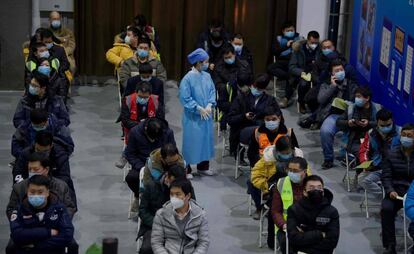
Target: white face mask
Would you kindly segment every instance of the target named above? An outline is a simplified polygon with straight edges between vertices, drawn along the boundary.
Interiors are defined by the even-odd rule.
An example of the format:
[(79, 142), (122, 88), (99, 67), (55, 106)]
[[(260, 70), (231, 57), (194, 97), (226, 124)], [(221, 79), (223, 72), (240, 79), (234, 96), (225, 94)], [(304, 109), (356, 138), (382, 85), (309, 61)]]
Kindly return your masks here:
[(184, 200), (181, 199), (176, 197), (170, 197), (170, 201), (172, 206), (174, 210), (181, 208), (184, 206)]

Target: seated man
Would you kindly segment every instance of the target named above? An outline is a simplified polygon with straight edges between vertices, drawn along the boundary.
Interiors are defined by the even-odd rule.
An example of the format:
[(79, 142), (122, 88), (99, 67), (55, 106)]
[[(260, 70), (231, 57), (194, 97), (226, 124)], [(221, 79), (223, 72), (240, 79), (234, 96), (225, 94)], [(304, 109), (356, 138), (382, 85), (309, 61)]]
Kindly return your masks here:
[(303, 198), (294, 203), (288, 208), (287, 215), (287, 228), (289, 244), (289, 248), (296, 253), (299, 251), (305, 253), (333, 253), (338, 243), (340, 231), (339, 220), (339, 215), (337, 209), (331, 205), (333, 198), (332, 192), (324, 188), (323, 179), (316, 175), (312, 175), (306, 177), (303, 181)]
[(299, 157), (293, 157), (289, 162), (286, 169), (287, 173), (287, 176), (281, 178), (277, 181), (277, 185), (273, 193), (271, 212), (273, 221), (277, 229), (277, 239), (282, 253), (286, 253), (286, 238), (285, 234), (287, 229), (287, 211), (290, 206), (295, 203), (302, 198), (304, 190), (303, 182), (304, 178), (308, 175), (308, 165), (307, 161), (303, 158)]
[(295, 32), (295, 26), (292, 22), (288, 21), (282, 25), (282, 34), (277, 36), (275, 41), (272, 44), (272, 55), (276, 58), (276, 62), (272, 63), (267, 67), (267, 71), (269, 75), (276, 76), (278, 80), (282, 80), (286, 81), (285, 92), (285, 97), (280, 101), (279, 106), (282, 108), (286, 108), (294, 92), (294, 85), (292, 81), (290, 81), (289, 70), (289, 63), (292, 53), (292, 46), (295, 41), (301, 40), (302, 36)]
[(149, 55), (150, 45), (151, 47), (151, 40), (144, 38), (139, 38), (137, 50), (134, 56), (124, 61), (120, 69), (119, 74), (119, 81), (121, 85), (125, 88), (127, 84), (127, 80), (131, 77), (139, 75), (139, 68), (140, 64), (145, 63), (149, 63), (152, 67), (153, 71), (152, 75), (158, 78), (164, 83), (167, 79), (167, 74), (165, 69), (161, 62), (153, 57)]
[(376, 109), (371, 100), (371, 90), (366, 86), (362, 87), (358, 87), (355, 91), (355, 102), (347, 107), (346, 111), (342, 115), (336, 114), (332, 114), (324, 120), (320, 130), (321, 142), (324, 158), (324, 162), (321, 167), (324, 169), (328, 169), (333, 167), (334, 153), (333, 147), (335, 134), (339, 131), (344, 131), (344, 135), (346, 135), (346, 149), (350, 154), (355, 155), (359, 154), (360, 139), (364, 137), (366, 132), (370, 129), (376, 126), (376, 119), (375, 121)]
[(254, 135), (252, 135), (248, 150), (248, 156), (251, 167), (253, 167), (256, 163), (263, 155), (265, 148), (269, 146), (274, 145), (280, 136), (285, 135), (289, 137), (291, 142), (292, 148), (299, 147), (298, 142), (294, 133), (292, 129), (285, 126), (283, 117), (280, 111), (276, 111), (273, 107), (269, 107), (265, 109), (264, 123), (255, 129)]
[[(46, 58), (40, 58), (39, 61), (39, 65), (38, 65), (36, 70), (40, 73), (49, 77), (49, 82), (50, 86), (48, 88), (48, 93), (51, 97), (56, 95), (60, 96), (64, 98), (66, 96), (68, 87), (66, 80), (62, 78), (57, 69), (52, 66), (53, 64), (54, 63)], [(30, 83), (29, 81), (28, 86)]]
[(307, 93), (311, 90), (311, 81), (316, 85), (316, 78), (313, 72), (314, 66), (315, 61), (320, 57), (319, 34), (317, 31), (310, 31), (307, 36), (307, 42), (302, 44), (298, 41), (293, 46), (293, 52), (289, 64), (289, 73), (298, 83), (298, 100), (300, 111), (302, 114), (306, 113), (306, 106), (307, 104), (312, 113), (316, 110), (318, 105), (315, 105), (315, 102), (311, 101), (306, 98)]
[[(139, 171), (144, 167), (146, 162), (152, 151), (161, 147), (165, 144), (170, 143), (176, 145), (173, 132), (168, 126), (167, 121), (155, 118), (148, 118), (137, 125), (130, 130), (128, 138), (128, 143), (125, 150), (125, 156), (132, 167), (125, 179), (129, 187), (134, 193), (136, 198), (138, 197), (140, 185), (139, 180)], [(138, 209), (135, 206), (133, 210)], [(137, 205), (137, 202), (133, 203)]]
[(170, 202), (167, 202), (162, 208), (157, 211), (153, 221), (151, 239), (151, 243), (154, 254), (161, 254), (166, 253), (170, 254), (181, 253), (196, 253), (203, 254), (207, 253), (209, 245), (208, 226), (207, 217), (205, 211), (193, 200), (191, 195), (192, 187), (191, 182), (186, 179), (178, 179), (171, 183), (170, 188)]
[(291, 139), (287, 136), (280, 136), (276, 141), (274, 146), (270, 146), (265, 149), (263, 156), (254, 166), (251, 173), (251, 179), (247, 181), (248, 193), (251, 195), (256, 207), (256, 211), (252, 219), (256, 219), (260, 216), (261, 206), (260, 200), (261, 198), (261, 194), (267, 194), (269, 191), (269, 182), (273, 182), (276, 183), (279, 178), (286, 176), (286, 172), (287, 164), (292, 157), (303, 157), (303, 152), (299, 148), (291, 146)]
[(279, 107), (274, 97), (265, 93), (265, 90), (270, 81), (268, 74), (259, 74), (254, 82), (250, 87), (246, 86), (241, 87), (241, 91), (232, 103), (228, 117), (228, 122), (230, 126), (230, 153), (235, 155), (240, 139), (241, 139), (240, 134), (243, 129), (250, 127), (251, 132), (249, 132), (246, 138), (248, 141), (253, 134), (255, 127), (259, 126), (264, 122), (265, 108), (270, 107), (274, 108), (275, 111), (280, 111)]
[(49, 29), (41, 29), (40, 34), (39, 33), (41, 42), (45, 44), (51, 56), (58, 59), (60, 63), (60, 72), (64, 74), (65, 72), (69, 70), (70, 66), (65, 49), (61, 46), (58, 45), (53, 42), (54, 36), (53, 32)]
[[(151, 171), (144, 178), (144, 189), (139, 208), (139, 214), (141, 221), (140, 231), (138, 233), (138, 237), (143, 236), (143, 241), (139, 254), (153, 254), (151, 246), (151, 234), (154, 217), (157, 211), (162, 208), (164, 204), (170, 199), (169, 186), (175, 179), (185, 179), (186, 175), (185, 168), (171, 161), (172, 165), (161, 169), (162, 172), (156, 168), (148, 169), (147, 166), (145, 170)], [(173, 159), (177, 154), (171, 156), (167, 156), (166, 159)], [(193, 190), (190, 195), (193, 197)]]
[(377, 126), (366, 133), (364, 140), (360, 147), (359, 154), (359, 161), (361, 164), (371, 162), (369, 166), (363, 169), (363, 171), (358, 176), (358, 184), (368, 192), (382, 199), (383, 191), (381, 184), (380, 185), (382, 171), (380, 167), (380, 164), (383, 159), (387, 157), (388, 153), (400, 145), (400, 128), (393, 124), (392, 112), (385, 109), (381, 109), (376, 113)]
[(69, 115), (66, 107), (61, 97), (57, 96), (52, 96), (48, 94), (48, 87), (50, 86), (49, 77), (40, 73), (36, 71), (33, 74), (33, 79), (32, 79), (28, 89), (28, 93), (21, 98), (17, 106), (13, 119), (13, 124), (16, 129), (23, 125), (27, 123), (30, 119), (30, 111), (37, 108), (45, 109), (51, 116), (53, 114), (57, 119), (59, 124), (60, 125), (68, 126), (70, 123)]
[(240, 59), (246, 61), (249, 65), (251, 69), (251, 73), (253, 73), (254, 68), (253, 67), (253, 57), (250, 51), (244, 43), (244, 39), (241, 33), (236, 33), (232, 38), (230, 41), (235, 50), (236, 56)]
[(39, 131), (36, 135), (34, 144), (29, 146), (23, 150), (21, 154), (17, 160), (12, 172), (13, 174), (14, 183), (17, 183), (29, 177), (28, 161), (31, 155), (35, 152), (43, 153), (49, 158), (50, 168), (50, 174), (54, 177), (58, 178), (66, 183), (71, 190), (74, 195), (75, 191), (70, 171), (69, 158), (70, 154), (58, 139), (54, 139), (52, 133), (48, 131)]
[(414, 161), (414, 124), (407, 124), (402, 127), (400, 137), (401, 145), (390, 151), (386, 158), (381, 162), (380, 167), (382, 170), (382, 174), (381, 178), (383, 186), (385, 190), (385, 197), (382, 202), (381, 209), (382, 240), (383, 246), (387, 251), (383, 253), (396, 253), (395, 218), (399, 210), (403, 207), (403, 203), (401, 199), (407, 192), (410, 185), (414, 179), (414, 163), (409, 163)]
[(252, 79), (252, 73), (250, 72), (251, 68), (247, 62), (236, 57), (235, 48), (229, 44), (223, 45), (222, 56), (223, 57), (218, 60), (212, 73), (212, 78), (218, 93), (217, 105), (222, 114), (220, 121), (221, 130), (226, 130), (227, 126), (227, 116), (230, 109), (231, 103), (238, 94), (238, 87), (245, 84), (250, 84)]
[(17, 214), (13, 214), (10, 221), (11, 238), (15, 245), (16, 253), (40, 253), (61, 254), (65, 253), (65, 249), (72, 241), (74, 233), (74, 228), (71, 219), (65, 206), (60, 202), (58, 197), (51, 191), (51, 181), (47, 176), (37, 175), (29, 179), (26, 193), (27, 197), (22, 202), (18, 210)]
[(153, 74), (153, 70), (152, 66), (148, 63), (142, 63), (139, 67), (139, 75), (132, 77), (128, 79), (126, 88), (123, 95), (125, 97), (135, 92), (139, 83), (143, 81), (148, 82), (152, 85), (151, 86), (152, 94), (157, 95), (159, 99), (158, 98), (160, 105), (165, 105), (164, 102), (164, 85), (162, 81), (158, 78), (157, 77), (152, 75)]
[(38, 132), (46, 130), (52, 133), (53, 137), (61, 143), (65, 148), (70, 155), (74, 149), (74, 144), (72, 138), (71, 138), (69, 129), (65, 126), (60, 126), (56, 119), (53, 115), (48, 116), (48, 113), (43, 109), (33, 109), (30, 113), (30, 122), (25, 125), (22, 125), (17, 129), (12, 138), (12, 155), (17, 159), (19, 158), (23, 150), (28, 147), (34, 144), (35, 138)]
[(321, 84), (318, 94), (317, 100), (318, 98), (319, 107), (313, 117), (311, 115), (313, 124), (310, 128), (314, 130), (319, 128), (323, 123), (325, 119), (331, 115), (339, 115), (343, 113), (343, 111), (335, 107), (332, 107), (332, 104), (335, 98), (339, 98), (346, 101), (354, 101), (355, 92), (358, 87), (358, 83), (355, 82), (351, 79), (347, 78), (347, 73), (345, 69), (345, 64), (340, 60), (335, 60), (331, 62), (329, 69), (330, 75), (329, 83), (328, 81)]

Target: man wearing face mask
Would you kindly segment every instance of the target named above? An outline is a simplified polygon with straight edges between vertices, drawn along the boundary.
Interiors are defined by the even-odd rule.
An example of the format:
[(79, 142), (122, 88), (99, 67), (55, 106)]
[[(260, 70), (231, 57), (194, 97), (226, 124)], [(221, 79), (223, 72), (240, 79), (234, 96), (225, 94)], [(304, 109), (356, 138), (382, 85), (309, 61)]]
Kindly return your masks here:
[(283, 116), (280, 111), (276, 111), (273, 107), (267, 107), (265, 110), (264, 122), (260, 126), (255, 129), (254, 135), (252, 135), (248, 150), (248, 156), (251, 167), (253, 167), (256, 163), (263, 155), (265, 148), (269, 146), (274, 145), (278, 139), (279, 135), (285, 135), (289, 137), (291, 141), (293, 147), (299, 147), (298, 142), (294, 133), (293, 129), (285, 127)]
[(22, 152), (25, 148), (30, 146), (34, 143), (37, 133), (47, 130), (52, 133), (55, 138), (67, 149), (68, 153), (72, 153), (74, 149), (74, 144), (69, 131), (67, 127), (58, 124), (56, 118), (52, 115), (49, 116), (45, 110), (41, 109), (33, 109), (30, 114), (30, 122), (25, 125), (19, 127), (15, 132), (12, 138), (12, 142), (11, 151), (13, 156), (18, 159)]
[(161, 62), (154, 57), (155, 56), (150, 55), (151, 42), (148, 38), (144, 37), (140, 37), (138, 41), (137, 51), (135, 52), (135, 56), (128, 59), (124, 61), (120, 69), (119, 74), (119, 81), (124, 89), (127, 85), (127, 80), (132, 77), (139, 75), (139, 66), (143, 63), (149, 63), (152, 67), (153, 71), (152, 75), (160, 79), (164, 84), (167, 79), (167, 74), (165, 69)]
[[(50, 178), (43, 176), (37, 175), (28, 180), (27, 197), (22, 202), (16, 214), (13, 214), (10, 220), (11, 238), (14, 241), (16, 253), (31, 253), (35, 254), (46, 253), (54, 254), (61, 253), (65, 253), (65, 248), (69, 246), (73, 240), (74, 230), (71, 219), (64, 205), (60, 202), (58, 197), (52, 191)], [(10, 251), (8, 246), (6, 252)]]
[[(68, 88), (66, 80), (60, 76), (58, 72), (58, 68), (53, 67), (53, 60), (51, 61), (45, 58), (40, 58), (39, 60), (39, 64), (36, 70), (38, 72), (48, 77), (49, 77), (49, 82), (50, 86), (48, 88), (48, 96), (56, 96), (54, 95), (60, 96), (65, 99), (65, 95), (66, 96), (68, 92)], [(26, 89), (29, 89), (30, 83), (30, 82), (26, 85)], [(65, 102), (66, 105), (66, 100)]]
[(285, 233), (287, 229), (287, 212), (288, 208), (302, 198), (304, 189), (303, 183), (303, 179), (307, 176), (309, 172), (307, 172), (308, 167), (308, 163), (304, 158), (298, 157), (293, 157), (289, 162), (286, 169), (287, 173), (287, 176), (280, 178), (277, 182), (277, 186), (274, 191), (272, 201), (271, 213), (274, 224), (277, 229), (277, 237), (279, 245), (281, 248), (282, 253), (285, 253), (286, 241)]
[(170, 202), (167, 202), (162, 208), (157, 211), (153, 220), (151, 240), (152, 249), (155, 254), (195, 253), (199, 254), (203, 254), (207, 253), (209, 245), (208, 225), (206, 213), (195, 201), (191, 195), (192, 187), (191, 182), (186, 179), (177, 179), (170, 184)]
[(212, 20), (209, 26), (207, 31), (202, 32), (199, 36), (198, 41), (195, 48), (202, 48), (208, 53), (209, 57), (209, 69), (214, 70), (216, 62), (220, 59), (221, 55), (221, 51), (225, 43), (229, 41), (230, 37), (228, 33), (225, 29), (221, 21), (217, 20)]
[(234, 47), (228, 43), (223, 48), (222, 53), (222, 57), (217, 63), (212, 74), (212, 78), (218, 92), (218, 98), (217, 103), (220, 110), (222, 114), (220, 121), (221, 130), (226, 130), (227, 126), (227, 116), (230, 109), (231, 103), (238, 94), (238, 84), (250, 84), (253, 78), (253, 74), (250, 72), (251, 68), (247, 62), (238, 58), (236, 54)]
[(50, 28), (53, 33), (55, 37), (61, 41), (65, 51), (66, 52), (68, 61), (70, 65), (70, 70), (73, 76), (75, 74), (76, 70), (76, 64), (75, 60), (74, 53), (76, 46), (76, 42), (74, 34), (69, 28), (65, 27), (62, 26), (61, 16), (59, 12), (55, 11), (52, 11), (49, 15)]
[(21, 98), (17, 106), (13, 119), (13, 124), (16, 129), (23, 125), (26, 125), (30, 118), (30, 114), (31, 110), (36, 109), (43, 109), (47, 111), (50, 115), (54, 115), (60, 125), (68, 126), (70, 123), (69, 115), (63, 100), (60, 96), (53, 96), (48, 93), (48, 88), (50, 85), (49, 78), (45, 75), (36, 71), (32, 74), (34, 75), (28, 88), (28, 93)]
[(198, 48), (187, 56), (189, 62), (193, 67), (183, 78), (180, 83), (179, 90), (179, 96), (180, 102), (184, 109), (182, 119), (183, 139), (182, 150), (184, 158), (189, 165), (193, 164), (197, 164), (197, 172), (206, 176), (210, 176), (214, 175), (214, 171), (210, 169), (210, 165), (209, 160), (214, 158), (214, 127), (212, 111), (216, 104), (216, 91), (210, 75), (207, 71), (209, 62), (209, 56), (205, 50)]
[(358, 184), (368, 192), (379, 198), (382, 198), (383, 192), (382, 187), (380, 184), (382, 171), (380, 167), (381, 162), (388, 154), (393, 149), (400, 145), (400, 128), (393, 123), (392, 112), (385, 109), (381, 109), (376, 113), (377, 126), (366, 133), (364, 140), (360, 146), (359, 155), (359, 163), (370, 163), (370, 165), (363, 168), (363, 171), (358, 176)]
[(316, 110), (317, 106), (313, 101), (309, 101), (305, 98), (307, 94), (311, 88), (311, 81), (315, 87), (317, 83), (316, 77), (313, 71), (315, 62), (319, 59), (320, 55), (319, 37), (319, 33), (316, 31), (310, 31), (307, 36), (306, 44), (302, 41), (298, 41), (293, 43), (292, 47), (293, 51), (289, 64), (289, 73), (296, 79), (295, 83), (298, 83), (298, 100), (300, 111), (302, 114), (306, 113), (306, 103), (312, 112)]
[(42, 29), (40, 32), (40, 38), (41, 42), (45, 44), (51, 56), (58, 59), (60, 63), (60, 72), (61, 72), (63, 76), (65, 72), (69, 70), (70, 66), (66, 53), (64, 48), (60, 46), (55, 44), (53, 41), (53, 36), (54, 38), (53, 32), (49, 29)]
[(289, 249), (295, 252), (326, 254), (332, 254), (338, 243), (340, 231), (339, 218), (339, 214), (336, 208), (332, 204), (333, 196), (332, 192), (325, 188), (322, 178), (316, 175), (309, 175), (303, 181), (303, 197), (288, 208), (287, 215), (287, 228), (289, 244)]
[(303, 157), (303, 152), (298, 148), (292, 146), (291, 139), (285, 135), (279, 135), (275, 142), (275, 144), (266, 148), (263, 153), (263, 157), (253, 166), (251, 173), (251, 179), (247, 182), (248, 192), (251, 195), (256, 207), (256, 211), (252, 219), (259, 219), (261, 209), (262, 209), (260, 201), (261, 193), (265, 194), (269, 194), (269, 182), (273, 182), (276, 183), (279, 178), (286, 176), (286, 172), (285, 170), (290, 159), (294, 157)]
[(239, 59), (246, 61), (249, 65), (251, 70), (251, 73), (254, 73), (253, 62), (253, 56), (250, 51), (247, 47), (244, 42), (244, 38), (242, 34), (240, 33), (236, 33), (231, 39), (230, 43), (234, 48), (236, 55)]
[[(383, 246), (386, 250), (382, 253), (392, 254), (397, 253), (395, 249), (396, 244), (395, 229), (395, 217), (400, 209), (403, 207), (402, 197), (406, 194), (408, 189), (414, 178), (414, 124), (409, 123), (404, 125), (401, 130), (400, 139), (401, 146), (399, 146), (390, 151), (380, 165), (382, 172), (381, 180), (385, 191), (385, 197), (382, 202), (381, 209), (382, 240)], [(410, 231), (411, 233), (414, 225), (410, 225)]]
[(123, 95), (124, 97), (129, 95), (135, 92), (139, 83), (142, 81), (149, 82), (151, 86), (152, 94), (157, 95), (160, 105), (165, 105), (164, 102), (164, 85), (162, 81), (156, 77), (152, 75), (153, 71), (152, 66), (148, 63), (142, 63), (139, 67), (139, 75), (137, 76), (132, 77), (128, 79), (126, 88)]
[(156, 118), (148, 118), (141, 122), (130, 130), (128, 138), (128, 143), (125, 150), (125, 157), (132, 167), (125, 179), (129, 187), (134, 193), (136, 198), (138, 197), (140, 188), (139, 177), (139, 172), (145, 165), (147, 159), (153, 150), (160, 148), (163, 144), (171, 143), (175, 145), (175, 141), (173, 132), (169, 127), (167, 121)]

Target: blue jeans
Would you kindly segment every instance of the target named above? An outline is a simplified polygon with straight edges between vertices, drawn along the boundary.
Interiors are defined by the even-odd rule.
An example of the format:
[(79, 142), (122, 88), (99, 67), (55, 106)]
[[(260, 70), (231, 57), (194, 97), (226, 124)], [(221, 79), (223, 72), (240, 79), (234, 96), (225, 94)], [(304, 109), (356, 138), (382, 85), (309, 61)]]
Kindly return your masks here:
[(334, 149), (333, 147), (335, 134), (339, 131), (338, 130), (336, 126), (336, 121), (339, 117), (341, 115), (331, 114), (324, 120), (320, 129), (320, 135), (324, 158), (325, 161), (333, 161), (334, 159)]

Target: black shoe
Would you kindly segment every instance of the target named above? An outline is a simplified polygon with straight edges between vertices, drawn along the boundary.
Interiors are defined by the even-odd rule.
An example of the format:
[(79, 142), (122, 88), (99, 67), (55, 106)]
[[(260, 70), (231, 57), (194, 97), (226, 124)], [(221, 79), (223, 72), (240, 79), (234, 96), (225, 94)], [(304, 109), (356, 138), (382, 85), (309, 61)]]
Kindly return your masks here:
[(320, 128), (318, 123), (314, 123), (310, 126), (310, 130), (318, 130)]
[(394, 245), (391, 245), (387, 247), (386, 250), (384, 250), (383, 254), (395, 254), (397, 253)]
[(325, 170), (332, 168), (334, 166), (333, 161), (324, 161), (324, 163), (322, 165), (322, 169)]

